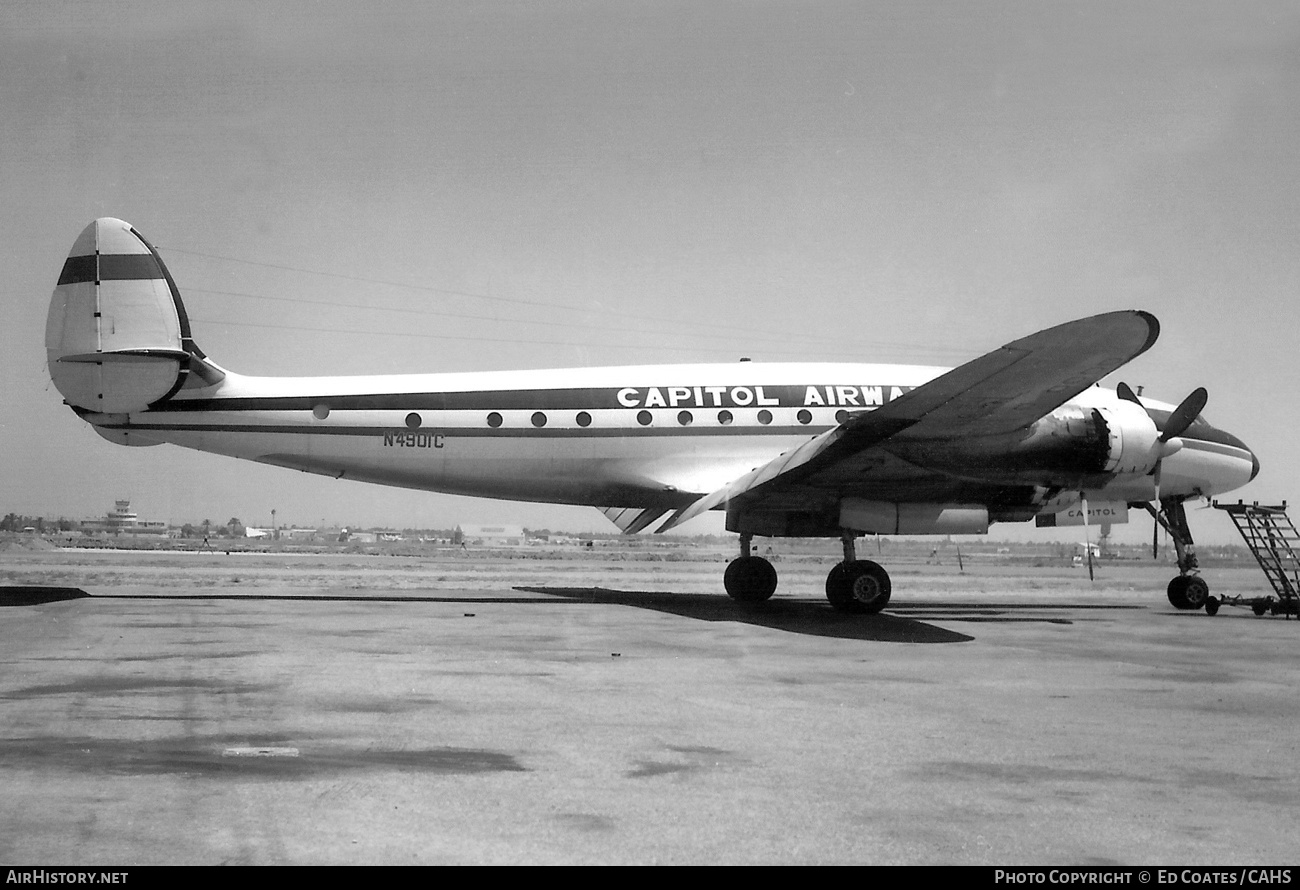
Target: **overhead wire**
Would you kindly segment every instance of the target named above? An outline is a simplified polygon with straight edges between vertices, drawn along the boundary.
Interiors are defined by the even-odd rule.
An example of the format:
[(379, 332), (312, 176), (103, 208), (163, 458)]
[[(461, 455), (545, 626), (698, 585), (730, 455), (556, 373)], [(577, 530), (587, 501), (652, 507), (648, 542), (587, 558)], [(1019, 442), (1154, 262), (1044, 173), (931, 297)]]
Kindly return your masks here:
[[(765, 354), (806, 357), (813, 349), (819, 358), (838, 356), (861, 361), (864, 346), (891, 352), (902, 350), (967, 357), (970, 351), (927, 344), (918, 346), (895, 342), (876, 342), (856, 339), (842, 350), (832, 347), (823, 335), (774, 334), (770, 332), (731, 324), (712, 323), (696, 319), (688, 326), (677, 325), (668, 331), (640, 331), (645, 333), (716, 340), (716, 335), (701, 329), (712, 329), (743, 338), (745, 342), (789, 345), (802, 341), (809, 343), (809, 347), (800, 349), (765, 349)], [(559, 311), (591, 314), (593, 308), (402, 282), (246, 259), (170, 246), (158, 245), (159, 249), (208, 259), (440, 295)], [(252, 299), (338, 307), (490, 322), (584, 329), (607, 332), (628, 332), (628, 327), (522, 318), (503, 319), (430, 308), (411, 308), (219, 290), (190, 286), (189, 291)], [(196, 318), (200, 323), (346, 334), (386, 335), (456, 341), (588, 346), (593, 344), (570, 341), (539, 341), (534, 338), (511, 338), (390, 331), (366, 331), (268, 323)], [(681, 352), (705, 352), (733, 354), (736, 348), (734, 341), (726, 346), (698, 347), (658, 344), (646, 346), (620, 344), (618, 348)], [(601, 307), (604, 314), (662, 325), (668, 321), (662, 317), (629, 312), (617, 308)]]
[[(426, 285), (414, 284), (334, 272), (329, 272), (279, 264), (255, 261), (173, 247), (160, 247), (159, 250), (168, 250), (213, 259), (280, 270), (411, 290), (423, 291), (440, 295), (498, 302), (510, 305), (534, 307), (550, 311), (564, 311), (586, 313), (593, 311), (591, 307), (505, 296)], [(712, 328), (731, 333), (760, 333), (766, 336), (772, 336), (768, 332), (725, 324), (697, 321), (695, 326)], [(643, 322), (663, 323), (662, 317), (629, 312), (614, 308), (604, 308), (605, 313)], [(774, 338), (788, 343), (788, 337)]]
[[(389, 312), (427, 316), (435, 314), (439, 318), (452, 318), (501, 324), (503, 320), (499, 318), (444, 310), (418, 309), (346, 302), (237, 292), (191, 286), (186, 288), (187, 292), (203, 293), (271, 301), (364, 310), (368, 312)], [(560, 322), (541, 319), (511, 318), (508, 323), (561, 328), (568, 330), (577, 329), (607, 332), (627, 332), (626, 326), (592, 324), (580, 322)], [(671, 330), (661, 331), (642, 331), (646, 333), (671, 334), (676, 337), (717, 339), (715, 335), (691, 330), (683, 330), (680, 326)], [(789, 338), (774, 336), (750, 337), (748, 342), (789, 343)]]
[[(579, 345), (570, 341), (540, 341), (534, 338), (510, 338), (455, 334), (438, 334), (391, 330), (375, 331), (331, 328), (297, 325), (284, 325), (269, 323), (232, 321), (227, 319), (215, 319), (192, 316), (192, 320), (207, 325), (224, 325), (283, 330), (308, 331), (335, 334), (404, 337), (408, 338), (446, 340), (450, 341), (562, 346)], [(621, 344), (618, 349), (625, 350), (670, 351), (696, 353), (709, 350), (703, 347), (677, 346), (670, 344), (658, 344), (641, 346)], [(800, 353), (784, 353), (792, 355)]]

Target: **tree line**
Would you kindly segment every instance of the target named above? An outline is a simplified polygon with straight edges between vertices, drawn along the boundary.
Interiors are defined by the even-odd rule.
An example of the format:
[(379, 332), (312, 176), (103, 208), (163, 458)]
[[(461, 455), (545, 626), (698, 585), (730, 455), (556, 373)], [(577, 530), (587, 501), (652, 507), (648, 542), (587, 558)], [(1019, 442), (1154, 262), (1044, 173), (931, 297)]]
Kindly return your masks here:
[[(61, 517), (53, 520), (40, 516), (30, 516), (9, 512), (0, 521), (0, 532), (21, 532), (27, 529), (32, 529), (39, 534), (61, 532), (80, 531), (84, 522)], [(237, 517), (232, 517), (222, 525), (205, 518), (201, 523), (184, 523), (179, 529), (181, 537), (243, 537), (245, 533), (245, 526)]]

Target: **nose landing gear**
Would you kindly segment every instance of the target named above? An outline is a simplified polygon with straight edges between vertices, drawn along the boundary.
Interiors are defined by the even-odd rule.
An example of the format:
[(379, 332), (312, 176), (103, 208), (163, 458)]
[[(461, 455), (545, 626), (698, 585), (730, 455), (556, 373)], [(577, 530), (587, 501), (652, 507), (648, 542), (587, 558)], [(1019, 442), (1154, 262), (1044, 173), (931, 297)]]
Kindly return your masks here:
[(1171, 580), (1167, 588), (1167, 596), (1170, 603), (1176, 608), (1183, 610), (1195, 610), (1204, 607), (1209, 611), (1210, 592), (1208, 584), (1198, 575), (1179, 575)]
[(1180, 574), (1171, 580), (1167, 588), (1167, 597), (1172, 606), (1181, 610), (1193, 610), (1205, 608), (1209, 614), (1217, 613), (1219, 602), (1210, 593), (1209, 585), (1198, 573), (1198, 563), (1183, 501), (1179, 499), (1168, 498), (1159, 500), (1159, 510), (1151, 502), (1145, 505), (1158, 524), (1168, 532), (1175, 546)]

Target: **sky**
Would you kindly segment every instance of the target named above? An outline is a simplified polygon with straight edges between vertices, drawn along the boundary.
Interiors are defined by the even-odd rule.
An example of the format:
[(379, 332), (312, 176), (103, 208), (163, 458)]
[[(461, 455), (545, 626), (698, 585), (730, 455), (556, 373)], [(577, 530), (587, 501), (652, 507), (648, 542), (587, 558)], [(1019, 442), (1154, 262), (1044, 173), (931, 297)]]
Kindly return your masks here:
[[(571, 530), (614, 530), (596, 511), (435, 495), (333, 480), (165, 446), (131, 449), (109, 445), (64, 407), (46, 372), (43, 339), (49, 296), (75, 236), (96, 216), (125, 218), (157, 245), (183, 294), (197, 343), (221, 365), (243, 373), (315, 375), (513, 369), (704, 361), (825, 360), (955, 365), (1043, 327), (1113, 309), (1148, 309), (1162, 322), (1158, 344), (1113, 376), (1173, 403), (1199, 385), (1210, 391), (1205, 417), (1242, 438), (1261, 457), (1261, 475), (1233, 496), (1272, 504), (1300, 494), (1300, 450), (1287, 409), (1300, 403), (1294, 300), (1300, 285), (1300, 9), (1294, 2), (479, 2), (7, 2), (0, 14), (0, 512), (90, 517), (129, 497), (143, 518), (257, 524), (341, 524), (439, 528), (490, 522)], [(1202, 543), (1235, 538), (1227, 517), (1195, 512), (1192, 531)], [(1115, 536), (1147, 539), (1150, 520), (1137, 516)], [(1021, 526), (994, 526), (993, 536), (1016, 537)], [(715, 516), (685, 531), (721, 528)]]

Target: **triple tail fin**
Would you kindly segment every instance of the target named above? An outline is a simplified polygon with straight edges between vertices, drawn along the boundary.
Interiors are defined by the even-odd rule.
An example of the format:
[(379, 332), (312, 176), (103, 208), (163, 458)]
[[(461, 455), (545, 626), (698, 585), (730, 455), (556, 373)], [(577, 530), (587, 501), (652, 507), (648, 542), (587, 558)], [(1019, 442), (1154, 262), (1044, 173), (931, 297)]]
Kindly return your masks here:
[(107, 414), (141, 412), (170, 398), (190, 381), (206, 386), (223, 380), (224, 372), (209, 361), (191, 338), (189, 321), (177, 287), (157, 251), (128, 222), (108, 217), (95, 220), (82, 231), (71, 249), (51, 298), (46, 330), (47, 359), (51, 379), (68, 404), (80, 411)]

